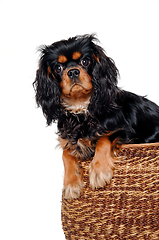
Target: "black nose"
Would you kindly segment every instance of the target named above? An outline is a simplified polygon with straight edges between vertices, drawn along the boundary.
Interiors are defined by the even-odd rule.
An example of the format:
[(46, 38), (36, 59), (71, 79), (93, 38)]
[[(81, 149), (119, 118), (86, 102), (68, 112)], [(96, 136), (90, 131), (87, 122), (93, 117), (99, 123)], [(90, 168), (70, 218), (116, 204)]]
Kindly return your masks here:
[(67, 74), (70, 78), (75, 80), (76, 79), (77, 79), (80, 73), (81, 72), (77, 69), (73, 69), (69, 70)]

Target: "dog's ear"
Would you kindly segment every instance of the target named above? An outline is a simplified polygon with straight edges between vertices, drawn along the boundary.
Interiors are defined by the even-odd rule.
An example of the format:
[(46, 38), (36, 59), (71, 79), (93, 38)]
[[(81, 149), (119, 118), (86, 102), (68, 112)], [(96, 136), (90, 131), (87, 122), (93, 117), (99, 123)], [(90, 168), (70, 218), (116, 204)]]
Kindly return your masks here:
[(33, 83), (36, 94), (36, 99), (37, 105), (42, 107), (43, 113), (47, 120), (47, 124), (50, 125), (52, 121), (54, 121), (58, 119), (61, 110), (60, 99), (60, 92), (59, 87), (56, 80), (52, 74), (51, 75), (50, 67), (42, 64), (41, 62), (37, 71), (36, 76), (35, 82)]
[(96, 61), (96, 65), (95, 65), (93, 73), (95, 77), (98, 77), (99, 79), (104, 78), (112, 85), (112, 84), (116, 86), (117, 84), (117, 78), (119, 73), (117, 67), (116, 67), (114, 62), (111, 58), (107, 57), (103, 50), (100, 46), (96, 45), (95, 48), (95, 54), (94, 56)]
[(115, 100), (114, 102), (116, 91), (117, 93), (117, 86), (118, 70), (114, 62), (111, 58), (107, 57), (103, 50), (100, 46), (96, 45), (95, 44), (94, 63), (95, 61), (94, 68), (92, 74), (92, 83), (94, 88), (94, 92), (91, 98), (91, 101), (89, 107), (89, 111), (92, 113), (99, 114), (104, 112), (107, 108), (108, 112), (111, 107), (116, 107)]

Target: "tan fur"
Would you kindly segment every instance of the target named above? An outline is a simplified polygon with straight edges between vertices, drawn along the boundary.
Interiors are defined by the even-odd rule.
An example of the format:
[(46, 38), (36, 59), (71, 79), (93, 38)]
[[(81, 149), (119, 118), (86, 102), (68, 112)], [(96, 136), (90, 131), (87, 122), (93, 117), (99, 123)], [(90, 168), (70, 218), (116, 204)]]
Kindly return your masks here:
[(82, 54), (79, 52), (74, 52), (72, 56), (72, 59), (75, 60), (79, 59), (80, 58)]
[(94, 157), (92, 163), (91, 161), (90, 170), (90, 184), (93, 189), (103, 187), (108, 183), (109, 183), (113, 175), (114, 163), (114, 158), (112, 157), (111, 150), (111, 143), (108, 139), (107, 137), (101, 137), (98, 141), (96, 148)]
[[(80, 74), (76, 82), (72, 81), (69, 77), (67, 72), (71, 69), (65, 69), (63, 73), (62, 80), (60, 84), (60, 87), (62, 91), (60, 99), (61, 101), (61, 103), (65, 108), (66, 109), (73, 113), (77, 114), (82, 113), (87, 113), (88, 106), (90, 102), (90, 99), (92, 95), (93, 89), (92, 80), (90, 76), (88, 74), (85, 69), (84, 69), (80, 66), (76, 67), (76, 69), (79, 69), (80, 73)], [(75, 68), (70, 68), (73, 69)]]
[(58, 58), (58, 62), (60, 63), (64, 63), (68, 61), (67, 60), (66, 56), (62, 55), (61, 54)]
[(65, 172), (64, 179), (64, 186), (63, 190), (64, 192), (64, 197), (68, 199), (73, 198), (78, 198), (82, 190), (83, 185), (82, 178), (82, 169), (78, 167), (78, 163), (77, 165), (78, 160), (74, 157), (70, 155), (70, 151), (68, 150), (64, 150), (63, 153), (63, 159)]
[[(63, 73), (62, 80), (62, 82), (60, 84), (61, 89), (63, 94), (64, 95), (68, 97), (77, 96), (78, 94), (80, 98), (83, 94), (88, 94), (93, 89), (92, 80), (91, 78), (86, 71), (86, 70), (79, 66), (75, 68), (70, 68), (73, 69), (78, 69), (80, 70), (80, 74), (77, 82), (76, 83), (72, 82), (72, 81), (67, 74), (70, 69), (65, 69)], [(78, 88), (77, 89), (73, 87), (78, 86)]]
[(86, 95), (83, 94), (83, 97), (77, 97), (75, 96), (71, 98), (67, 97), (63, 95), (61, 95), (61, 103), (65, 108), (66, 109), (73, 113), (77, 114), (84, 113), (86, 114), (87, 112), (88, 106), (90, 102), (91, 93)]

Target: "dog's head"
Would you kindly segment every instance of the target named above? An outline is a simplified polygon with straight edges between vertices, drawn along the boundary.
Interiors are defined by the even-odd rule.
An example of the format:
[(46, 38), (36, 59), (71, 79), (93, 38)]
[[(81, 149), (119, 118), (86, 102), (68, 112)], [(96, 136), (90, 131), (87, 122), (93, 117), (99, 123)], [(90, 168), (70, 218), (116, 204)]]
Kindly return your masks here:
[(49, 124), (60, 117), (60, 114), (64, 111), (69, 111), (75, 114), (83, 113), (85, 114), (89, 113), (94, 116), (100, 115), (104, 108), (108, 108), (112, 104), (112, 100), (116, 89), (118, 71), (112, 59), (108, 58), (101, 47), (95, 44), (96, 38), (92, 35), (85, 35), (83, 36), (78, 36), (57, 42), (49, 46), (45, 46), (41, 48), (41, 56), (39, 64), (39, 69), (37, 70), (36, 79), (34, 83), (34, 87), (36, 92), (36, 98), (37, 104), (41, 106), (44, 114), (47, 119), (47, 123)]

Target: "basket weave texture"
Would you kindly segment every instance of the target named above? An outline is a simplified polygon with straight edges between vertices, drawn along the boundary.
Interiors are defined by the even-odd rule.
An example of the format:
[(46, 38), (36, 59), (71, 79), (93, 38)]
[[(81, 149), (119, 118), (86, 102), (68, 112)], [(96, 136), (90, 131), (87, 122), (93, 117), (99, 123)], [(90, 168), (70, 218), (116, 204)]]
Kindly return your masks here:
[(91, 161), (86, 161), (80, 162), (84, 171), (84, 188), (80, 198), (73, 200), (67, 200), (62, 197), (62, 206), (61, 210), (62, 224), (66, 239), (69, 240), (88, 240), (92, 239), (96, 240), (119, 239), (123, 240), (128, 239), (150, 240), (153, 239), (159, 240), (159, 199), (158, 195), (159, 185), (158, 186), (159, 178), (158, 174), (159, 166), (159, 144), (147, 144), (143, 145), (139, 144), (140, 145), (124, 145), (118, 154), (115, 165), (114, 176), (110, 184), (102, 188), (94, 190), (91, 189), (89, 183), (89, 165)]

